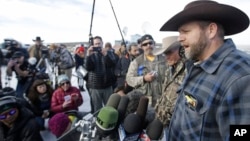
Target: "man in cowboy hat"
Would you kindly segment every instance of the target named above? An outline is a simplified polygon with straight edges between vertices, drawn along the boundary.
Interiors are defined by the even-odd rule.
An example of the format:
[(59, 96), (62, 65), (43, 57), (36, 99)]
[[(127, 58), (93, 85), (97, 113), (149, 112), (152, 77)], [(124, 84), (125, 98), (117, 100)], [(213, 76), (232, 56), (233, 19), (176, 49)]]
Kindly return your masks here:
[[(180, 44), (177, 39), (178, 39), (178, 36), (168, 36), (170, 37), (165, 37), (162, 42), (162, 47), (157, 50), (155, 50), (154, 54), (157, 55), (164, 54), (166, 58), (167, 65), (169, 66), (166, 70), (165, 75), (165, 79), (163, 84), (163, 88), (161, 97), (158, 99), (156, 104), (154, 108), (155, 108), (156, 117), (160, 120), (164, 127), (168, 129), (172, 113), (173, 113), (177, 97), (178, 96), (176, 92), (178, 88), (181, 84), (183, 81), (185, 74), (185, 58), (181, 53), (180, 55), (180, 51), (182, 48)], [(167, 136), (167, 133), (164, 135)]]
[[(31, 57), (35, 57), (37, 61), (37, 64), (40, 60), (41, 58), (42, 60), (44, 53), (43, 55), (43, 51), (49, 50), (48, 49), (47, 47), (43, 45), (43, 39), (42, 41), (41, 37), (37, 36), (35, 40), (34, 38), (33, 41), (36, 43), (30, 47), (28, 51), (29, 52), (29, 56)], [(41, 69), (45, 70), (45, 63), (43, 60), (41, 64), (39, 67)]]
[(224, 36), (237, 34), (248, 28), (249, 24), (249, 18), (244, 12), (237, 8), (229, 5), (221, 4), (215, 1), (199, 0), (188, 3), (183, 10), (170, 19), (161, 27), (160, 31), (179, 31), (179, 40), (185, 51), (185, 56), (192, 62), (187, 67), (187, 74), (178, 92), (179, 94), (174, 112), (171, 119), (168, 140), (188, 140), (217, 141), (225, 141), (230, 139), (230, 125), (239, 125), (249, 124), (250, 112), (249, 104), (250, 90), (249, 84), (250, 78), (250, 56), (238, 50), (231, 39), (224, 39)]

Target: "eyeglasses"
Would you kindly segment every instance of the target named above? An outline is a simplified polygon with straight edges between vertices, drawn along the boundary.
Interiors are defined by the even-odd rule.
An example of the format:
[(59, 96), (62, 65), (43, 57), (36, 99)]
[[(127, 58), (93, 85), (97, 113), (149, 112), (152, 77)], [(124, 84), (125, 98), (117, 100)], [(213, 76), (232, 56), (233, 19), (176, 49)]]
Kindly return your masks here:
[(70, 84), (70, 82), (69, 81), (59, 84), (62, 86), (66, 84)]
[(143, 43), (142, 46), (153, 45), (155, 43), (151, 41), (152, 42)]
[(3, 120), (7, 118), (7, 115), (13, 116), (17, 111), (17, 110), (18, 109), (14, 108), (12, 109), (8, 112), (0, 115), (0, 120)]

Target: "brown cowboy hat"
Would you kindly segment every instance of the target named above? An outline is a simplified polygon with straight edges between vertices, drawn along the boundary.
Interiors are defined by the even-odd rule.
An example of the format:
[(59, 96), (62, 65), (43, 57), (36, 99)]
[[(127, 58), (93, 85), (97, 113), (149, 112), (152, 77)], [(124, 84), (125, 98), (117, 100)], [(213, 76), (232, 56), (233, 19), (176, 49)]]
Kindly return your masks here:
[(179, 41), (178, 40), (178, 36), (171, 36), (163, 38), (162, 43), (162, 47), (160, 48), (155, 49), (153, 52), (154, 55), (159, 55), (170, 50), (175, 48), (179, 48), (181, 45)]
[(182, 25), (190, 21), (198, 20), (211, 21), (220, 23), (224, 27), (225, 33), (225, 35), (231, 35), (236, 34), (243, 31), (248, 28), (249, 24), (249, 19), (247, 15), (244, 12), (237, 8), (232, 6), (228, 5), (221, 4), (214, 1), (206, 0), (199, 0), (191, 2), (185, 6), (184, 10), (178, 13), (166, 22), (160, 29), (160, 31), (178, 31), (178, 28)]
[(33, 41), (38, 41), (43, 42), (43, 40), (41, 40), (41, 37), (37, 36), (35, 40), (34, 38)]

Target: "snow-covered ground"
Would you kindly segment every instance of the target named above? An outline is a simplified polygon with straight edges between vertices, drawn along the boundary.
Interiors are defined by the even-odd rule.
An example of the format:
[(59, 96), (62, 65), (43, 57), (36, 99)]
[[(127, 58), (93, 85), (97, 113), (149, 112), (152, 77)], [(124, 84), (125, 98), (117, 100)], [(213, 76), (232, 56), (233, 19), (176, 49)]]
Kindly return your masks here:
[[(3, 87), (8, 86), (9, 86), (15, 89), (16, 87), (17, 82), (15, 76), (13, 75), (9, 81), (6, 78), (6, 68), (4, 65), (2, 68), (1, 66), (2, 74), (2, 83)], [(91, 110), (90, 103), (90, 99), (87, 91), (85, 87), (86, 92), (85, 90), (85, 92), (81, 92), (82, 95), (84, 100), (83, 104), (79, 107), (79, 111), (89, 112)], [(56, 141), (56, 137), (52, 134), (51, 134), (49, 130), (44, 130), (46, 131), (42, 131), (41, 134), (44, 140), (45, 141)], [(72, 76), (71, 83), (73, 86), (77, 86), (77, 80), (75, 76), (74, 75), (75, 70), (73, 70), (73, 74)]]

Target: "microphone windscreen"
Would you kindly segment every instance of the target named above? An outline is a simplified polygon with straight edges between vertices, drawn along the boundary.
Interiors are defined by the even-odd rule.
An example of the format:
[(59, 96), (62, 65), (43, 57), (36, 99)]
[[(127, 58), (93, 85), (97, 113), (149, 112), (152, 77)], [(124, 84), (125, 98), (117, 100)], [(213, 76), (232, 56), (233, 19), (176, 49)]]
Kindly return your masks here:
[(128, 114), (124, 120), (123, 124), (124, 128), (124, 129), (128, 134), (132, 134), (139, 133), (141, 131), (141, 127), (142, 123), (140, 117), (137, 115), (133, 113), (129, 114)]
[(110, 106), (116, 109), (117, 109), (118, 106), (120, 101), (121, 97), (119, 94), (115, 93), (111, 95), (110, 96), (106, 104), (106, 106)]
[(150, 123), (146, 129), (146, 132), (150, 139), (153, 140), (159, 140), (162, 136), (163, 129), (163, 125), (160, 121), (160, 120), (156, 118), (157, 119), (155, 119)]
[(128, 115), (128, 114), (136, 112), (137, 108), (139, 104), (140, 98), (145, 95), (140, 91), (138, 90), (134, 90), (130, 92), (126, 95), (128, 96), (130, 100), (128, 106), (127, 105), (126, 115)]
[(119, 103), (119, 104), (117, 108), (117, 110), (119, 114), (118, 120), (118, 124), (123, 120), (126, 113), (126, 110), (129, 103), (129, 97), (125, 95), (123, 97), (122, 95)]
[(144, 122), (147, 112), (148, 105), (149, 99), (147, 97), (143, 96), (140, 98), (139, 104), (137, 108), (136, 114), (140, 117), (142, 122)]
[(106, 106), (102, 108), (99, 112), (97, 116), (96, 121), (97, 132), (103, 136), (108, 135), (111, 133), (116, 126), (118, 119), (118, 111), (112, 107), (108, 106)]
[(151, 123), (155, 118), (155, 114), (156, 116), (154, 107), (150, 106), (148, 106), (146, 115), (143, 125), (143, 129), (146, 129), (149, 123)]

